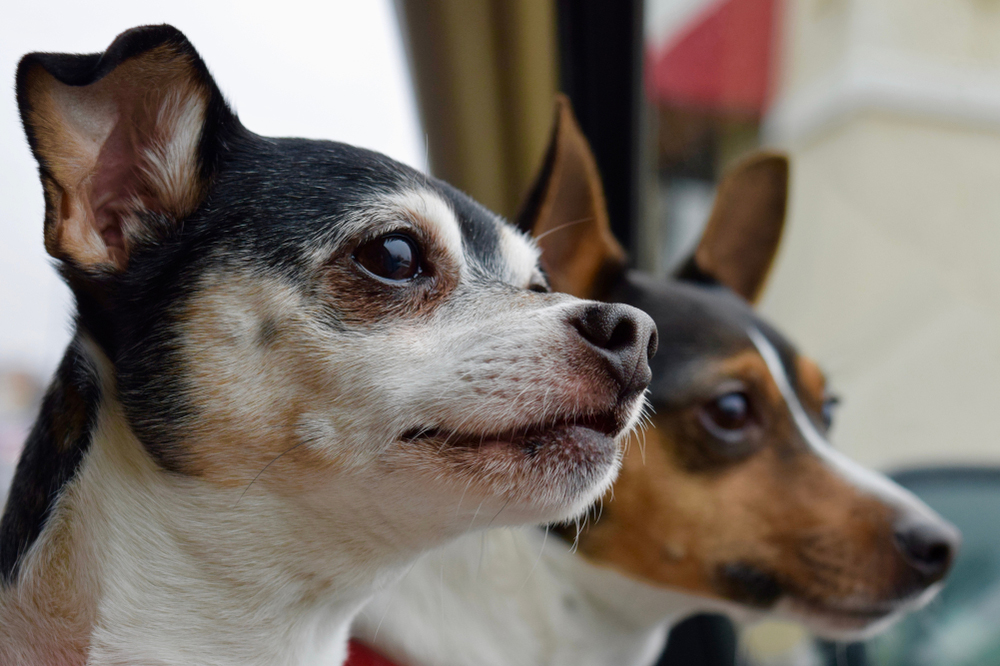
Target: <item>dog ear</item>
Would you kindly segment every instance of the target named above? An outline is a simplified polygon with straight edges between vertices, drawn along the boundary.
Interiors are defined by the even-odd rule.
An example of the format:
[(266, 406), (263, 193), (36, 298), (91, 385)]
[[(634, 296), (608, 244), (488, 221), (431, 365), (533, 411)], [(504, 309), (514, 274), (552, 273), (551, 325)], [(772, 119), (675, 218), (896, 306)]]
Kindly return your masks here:
[(543, 165), (517, 217), (519, 228), (533, 235), (542, 252), (541, 261), (553, 290), (585, 298), (597, 298), (614, 276), (625, 268), (626, 260), (625, 253), (614, 237), (610, 229), (602, 185), (594, 156), (573, 114), (569, 100), (560, 94), (556, 101), (556, 114), (552, 134)]
[(145, 26), (121, 33), (103, 54), (80, 55), (35, 53), (26, 55), (19, 64), (16, 81), (18, 105), (28, 140), (38, 164), (45, 195), (45, 246), (50, 255), (86, 273), (123, 272), (137, 243), (159, 240), (173, 225), (192, 213), (205, 195), (219, 136), (224, 127), (238, 124), (196, 51), (181, 32), (170, 26)]
[(784, 225), (787, 203), (789, 168), (787, 156), (779, 153), (761, 152), (741, 162), (728, 172), (719, 185), (712, 213), (694, 254), (682, 266), (674, 277), (684, 280), (721, 283), (751, 302), (755, 302), (760, 294), (778, 249)]

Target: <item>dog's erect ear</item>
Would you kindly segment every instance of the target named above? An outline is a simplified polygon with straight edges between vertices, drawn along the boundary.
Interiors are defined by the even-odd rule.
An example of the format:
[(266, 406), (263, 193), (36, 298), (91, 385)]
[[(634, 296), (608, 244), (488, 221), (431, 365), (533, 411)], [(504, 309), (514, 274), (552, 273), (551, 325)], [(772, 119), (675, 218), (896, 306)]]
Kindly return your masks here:
[(783, 154), (763, 152), (747, 158), (728, 172), (719, 185), (713, 210), (703, 235), (692, 257), (685, 262), (675, 277), (695, 281), (713, 281), (725, 285), (749, 301), (754, 302), (760, 295), (780, 243), (786, 213), (789, 169), (787, 157)]
[(609, 224), (603, 189), (595, 160), (588, 143), (576, 121), (568, 99), (561, 95), (557, 97), (555, 123), (543, 165), (518, 215), (518, 227), (534, 236), (542, 251), (541, 261), (554, 290), (585, 298), (597, 298), (609, 281), (626, 266), (625, 253), (612, 234)]
[(168, 25), (135, 28), (119, 35), (105, 53), (84, 55), (34, 53), (26, 55), (19, 64), (16, 81), (18, 105), (32, 151), (38, 162), (46, 200), (45, 248), (53, 256), (87, 272), (119, 272), (127, 266), (130, 252), (137, 242), (155, 240), (172, 224), (193, 212), (205, 194), (221, 129), (237, 124), (199, 56), (183, 34)]

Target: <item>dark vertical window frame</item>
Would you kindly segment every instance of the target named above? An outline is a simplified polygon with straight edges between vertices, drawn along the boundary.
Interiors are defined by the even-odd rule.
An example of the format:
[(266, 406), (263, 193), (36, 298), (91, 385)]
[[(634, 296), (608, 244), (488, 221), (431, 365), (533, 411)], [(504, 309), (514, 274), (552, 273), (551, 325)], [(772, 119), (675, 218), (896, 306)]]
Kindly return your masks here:
[(631, 255), (635, 256), (636, 228), (643, 209), (641, 179), (643, 128), (643, 0), (557, 0), (557, 21), (559, 44), (559, 77), (561, 90), (570, 98), (581, 127), (591, 144), (604, 184), (612, 231)]

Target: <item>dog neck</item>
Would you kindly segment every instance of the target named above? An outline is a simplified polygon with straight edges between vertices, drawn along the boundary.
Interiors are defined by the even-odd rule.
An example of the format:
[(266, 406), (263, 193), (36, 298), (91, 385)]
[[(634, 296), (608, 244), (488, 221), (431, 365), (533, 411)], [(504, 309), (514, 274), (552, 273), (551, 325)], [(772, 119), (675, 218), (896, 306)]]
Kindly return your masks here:
[[(94, 419), (90, 444), (72, 480), (65, 485), (39, 537), (24, 557), (16, 579), (0, 591), (0, 663), (177, 664), (202, 663), (231, 664), (341, 663), (345, 655), (349, 623), (374, 589), (399, 572), (407, 556), (376, 540), (363, 525), (334, 524), (324, 516), (309, 516), (309, 510), (264, 493), (241, 493), (159, 469), (132, 433), (115, 394), (110, 366), (105, 359), (101, 365), (102, 396)], [(362, 521), (373, 517), (353, 513), (347, 520)]]
[(615, 664), (634, 666), (653, 664), (672, 625), (687, 616), (716, 605), (708, 600), (643, 584), (610, 569), (588, 563), (561, 540), (536, 529), (510, 529), (469, 535), (420, 559), (397, 585), (380, 592), (355, 622), (354, 635), (403, 665), (414, 666), (460, 666), (472, 663), (494, 666), (516, 663), (528, 665)]

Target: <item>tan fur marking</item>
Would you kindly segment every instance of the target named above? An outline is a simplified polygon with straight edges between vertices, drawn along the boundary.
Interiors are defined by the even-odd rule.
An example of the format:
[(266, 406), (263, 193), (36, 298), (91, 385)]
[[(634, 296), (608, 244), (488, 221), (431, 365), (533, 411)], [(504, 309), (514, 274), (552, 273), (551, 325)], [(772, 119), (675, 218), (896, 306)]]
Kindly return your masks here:
[[(245, 487), (272, 461), (280, 472), (258, 480), (262, 483), (306, 484), (332, 462), (306, 445), (299, 427), (304, 409), (325, 392), (322, 372), (311, 352), (321, 353), (308, 338), (308, 324), (303, 321), (303, 301), (292, 289), (273, 280), (227, 278), (205, 289), (192, 303), (186, 314), (188, 361), (193, 393), (202, 408), (192, 432), (193, 440), (187, 444), (191, 462), (187, 472), (227, 487)], [(260, 327), (266, 319), (275, 332), (266, 347), (258, 343)]]
[[(92, 629), (97, 615), (95, 598), (88, 593), (97, 587), (83, 563), (95, 555), (82, 546), (87, 542), (73, 526), (79, 524), (72, 508), (76, 492), (75, 483), (71, 483), (57, 504), (40, 540), (31, 551), (18, 578), (16, 603), (0, 604), (0, 664), (51, 664), (82, 665), (86, 663)], [(34, 637), (33, 641), (25, 642), (22, 637)]]
[(796, 360), (796, 373), (800, 396), (805, 407), (816, 412), (820, 411), (826, 398), (826, 379), (820, 368), (812, 359), (800, 355)]

